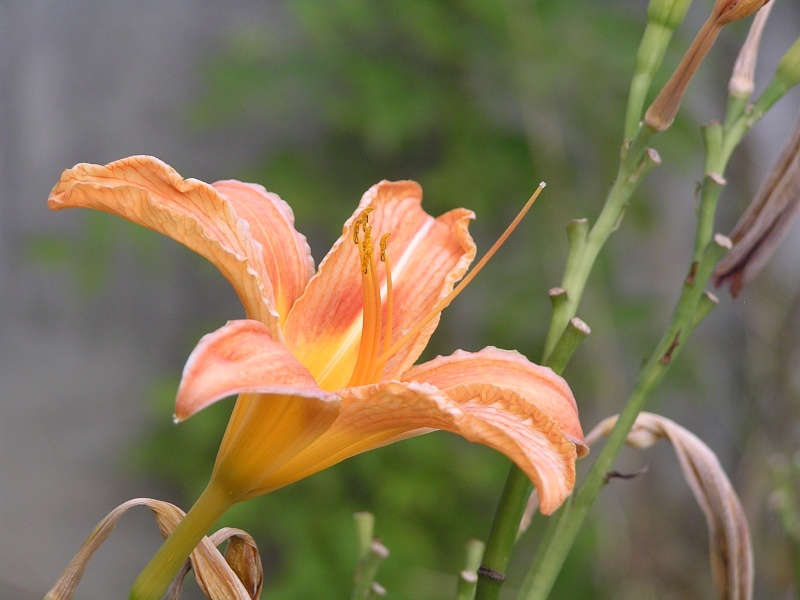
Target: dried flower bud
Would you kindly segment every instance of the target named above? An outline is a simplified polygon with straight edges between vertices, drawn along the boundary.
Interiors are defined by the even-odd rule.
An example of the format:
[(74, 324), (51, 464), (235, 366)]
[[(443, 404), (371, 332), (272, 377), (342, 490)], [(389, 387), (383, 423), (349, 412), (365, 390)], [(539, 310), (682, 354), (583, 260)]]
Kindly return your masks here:
[(712, 18), (715, 18), (720, 25), (725, 25), (752, 15), (771, 0), (717, 0), (712, 13)]
[(748, 99), (754, 91), (754, 77), (759, 45), (765, 24), (773, 5), (769, 3), (757, 14), (752, 23), (746, 39), (737, 57), (729, 84), (729, 91), (731, 95)]
[(669, 128), (676, 115), (686, 89), (691, 79), (715, 41), (722, 26), (712, 16), (701, 28), (676, 69), (664, 87), (646, 112), (644, 120), (647, 126), (656, 131), (663, 131)]
[(718, 264), (714, 272), (714, 282), (718, 286), (729, 281), (732, 296), (736, 296), (741, 289), (753, 279), (770, 258), (788, 229), (800, 206), (800, 114), (788, 142), (767, 178), (757, 192), (751, 204), (741, 217), (730, 236), (734, 242), (733, 250)]
[(723, 26), (752, 14), (766, 4), (770, 0), (717, 0), (710, 16), (700, 30), (669, 80), (645, 114), (645, 124), (654, 131), (664, 131), (671, 125), (677, 112), (688, 84), (699, 66), (714, 43)]

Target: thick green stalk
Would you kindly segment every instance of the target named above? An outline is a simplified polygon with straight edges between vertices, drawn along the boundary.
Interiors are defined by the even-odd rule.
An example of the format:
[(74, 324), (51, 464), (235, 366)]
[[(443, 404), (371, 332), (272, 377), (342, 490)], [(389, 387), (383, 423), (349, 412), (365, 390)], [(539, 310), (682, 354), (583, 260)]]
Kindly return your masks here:
[(498, 598), (504, 580), (509, 558), (516, 539), (518, 529), (532, 486), (530, 481), (521, 469), (512, 464), (501, 497), (488, 539), (482, 565), (478, 571), (479, 580), (475, 598), (479, 600), (494, 600)]
[(352, 596), (352, 600), (366, 600), (372, 596), (375, 583), (375, 579), (379, 566), (389, 555), (389, 551), (378, 539), (373, 539), (367, 552), (361, 558), (358, 564), (354, 580), (354, 586)]
[(688, 336), (700, 319), (709, 312), (709, 302), (703, 298), (703, 292), (717, 262), (730, 247), (730, 240), (722, 236), (713, 237), (713, 222), (719, 197), (725, 182), (722, 176), (733, 149), (743, 135), (756, 121), (752, 115), (744, 115), (725, 129), (715, 123), (705, 129), (706, 158), (692, 262), (670, 324), (643, 370), (606, 443), (571, 502), (564, 506), (548, 525), (519, 597), (525, 600), (545, 600), (588, 512), (604, 483), (606, 474), (611, 468), (636, 418), (682, 348)]
[(681, 350), (687, 338), (686, 333), (695, 326), (698, 308), (707, 314), (707, 305), (701, 302), (704, 287), (718, 261), (730, 247), (725, 237), (709, 244), (703, 257), (697, 266), (692, 268), (684, 283), (683, 290), (669, 327), (640, 374), (634, 389), (607, 441), (571, 502), (567, 503), (549, 522), (537, 553), (518, 597), (525, 600), (545, 600), (553, 584), (587, 514), (601, 488), (635, 420)]
[(566, 299), (554, 308), (545, 343), (543, 362), (546, 364), (557, 342), (568, 323), (576, 314), (589, 274), (600, 251), (621, 220), (631, 196), (646, 173), (660, 162), (657, 153), (647, 148), (647, 144), (655, 132), (643, 126), (628, 146), (623, 148), (622, 159), (616, 179), (596, 222), (580, 244), (571, 244), (564, 275), (561, 286), (566, 292)]
[[(553, 299), (553, 312), (546, 342), (542, 364), (553, 367), (558, 374), (562, 371), (569, 357), (555, 351), (576, 312), (587, 280), (595, 260), (605, 242), (619, 224), (631, 195), (645, 173), (659, 162), (657, 154), (647, 149), (647, 143), (654, 131), (642, 127), (631, 143), (623, 149), (623, 158), (616, 181), (609, 194), (609, 198), (591, 230), (585, 235), (585, 223), (578, 221), (571, 223), (569, 229), (570, 253), (561, 286), (564, 291), (557, 294)], [(499, 596), (512, 548), (515, 542), (520, 520), (525, 508), (531, 485), (528, 479), (518, 467), (512, 464), (488, 539), (483, 564), (479, 572), (479, 583), (475, 600), (496, 600)]]
[(213, 477), (208, 486), (175, 530), (167, 539), (138, 576), (131, 589), (130, 600), (160, 600), (176, 575), (191, 553), (214, 524), (227, 510), (233, 503), (229, 494), (215, 485)]

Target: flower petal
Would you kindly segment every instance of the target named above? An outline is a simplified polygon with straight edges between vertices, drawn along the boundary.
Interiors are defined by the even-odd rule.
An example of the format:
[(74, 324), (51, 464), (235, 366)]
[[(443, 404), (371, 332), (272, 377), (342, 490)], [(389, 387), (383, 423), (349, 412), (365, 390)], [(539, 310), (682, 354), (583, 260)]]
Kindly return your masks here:
[(566, 381), (550, 369), (533, 363), (518, 352), (488, 347), (476, 353), (471, 353), (460, 350), (447, 357), (440, 356), (428, 362), (412, 367), (402, 375), (402, 380), (430, 383), (447, 394), (450, 388), (461, 385), (486, 384), (514, 392), (535, 406), (554, 422), (568, 438), (576, 444), (579, 456), (585, 455), (588, 451), (580, 424), (576, 402)]
[(309, 280), (314, 275), (314, 263), (306, 238), (295, 230), (293, 213), (289, 205), (277, 195), (266, 190), (263, 186), (232, 180), (214, 182), (212, 186), (232, 203), (238, 216), (249, 223), (251, 236), (263, 246), (263, 256), (269, 279), (273, 287), (277, 312), (284, 321), (291, 307), (304, 290)]
[(342, 411), (334, 424), (311, 445), (272, 474), (268, 489), (276, 489), (319, 471), (356, 454), (435, 429), (449, 431), (502, 452), (517, 464), (533, 481), (541, 497), (541, 511), (548, 515), (561, 505), (574, 486), (576, 453), (575, 446), (546, 415), (514, 392), (493, 386), (467, 385), (456, 386), (450, 389), (449, 398), (429, 384), (390, 382), (342, 390)]
[(175, 415), (176, 420), (183, 420), (220, 399), (245, 392), (267, 394), (285, 394), (318, 400), (322, 402), (336, 402), (338, 397), (321, 390), (305, 367), (288, 352), (283, 345), (273, 340), (265, 324), (252, 320), (239, 320), (229, 322), (218, 330), (203, 337), (188, 359), (177, 395)]
[(233, 204), (208, 184), (192, 179), (184, 179), (172, 168), (154, 157), (134, 156), (105, 165), (79, 164), (63, 173), (60, 182), (52, 189), (48, 202), (50, 209), (78, 207), (90, 208), (112, 213), (171, 237), (211, 261), (230, 282), (239, 296), (249, 317), (268, 323), (273, 338), (281, 339), (273, 287), (263, 257), (263, 247), (252, 236), (248, 224), (236, 214)]
[(237, 400), (217, 456), (212, 479), (225, 487), (231, 495), (240, 500), (258, 496), (273, 490), (274, 473), (303, 452), (331, 427), (339, 415), (340, 403), (334, 399), (324, 400), (296, 395), (280, 395), (243, 393)]
[[(338, 389), (348, 384), (357, 357), (362, 325), (362, 286), (358, 248), (353, 242), (354, 222), (368, 206), (374, 209), (369, 218), (376, 240), (386, 233), (390, 234), (387, 247), (392, 269), (394, 314), (391, 340), (395, 341), (421, 321), (464, 274), (475, 254), (475, 246), (467, 230), (468, 223), (474, 216), (471, 211), (459, 208), (434, 219), (421, 208), (422, 190), (416, 182), (383, 182), (372, 187), (363, 197), (356, 212), (345, 224), (342, 235), (322, 262), (317, 273), (291, 311), (285, 325), (286, 345), (310, 371), (324, 389)], [(416, 361), (438, 323), (438, 315), (388, 361), (384, 376), (387, 380)], [(381, 281), (384, 317), (386, 308), (386, 277), (380, 265), (378, 275)]]

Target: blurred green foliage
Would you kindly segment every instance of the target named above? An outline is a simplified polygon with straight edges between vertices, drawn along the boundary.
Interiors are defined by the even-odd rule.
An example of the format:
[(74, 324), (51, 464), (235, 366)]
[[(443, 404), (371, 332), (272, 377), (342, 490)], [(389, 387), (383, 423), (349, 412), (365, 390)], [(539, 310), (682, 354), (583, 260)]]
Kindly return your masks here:
[(110, 219), (107, 215), (93, 211), (83, 211), (83, 229), (79, 237), (64, 237), (54, 236), (40, 237), (32, 241), (29, 247), (30, 257), (40, 264), (54, 267), (71, 272), (81, 293), (88, 295), (96, 294), (109, 282), (117, 255), (113, 250), (118, 242), (122, 240), (133, 249), (138, 260), (151, 272), (162, 272), (164, 267), (160, 252), (162, 246), (151, 243), (155, 234), (145, 229), (132, 226), (120, 219)]

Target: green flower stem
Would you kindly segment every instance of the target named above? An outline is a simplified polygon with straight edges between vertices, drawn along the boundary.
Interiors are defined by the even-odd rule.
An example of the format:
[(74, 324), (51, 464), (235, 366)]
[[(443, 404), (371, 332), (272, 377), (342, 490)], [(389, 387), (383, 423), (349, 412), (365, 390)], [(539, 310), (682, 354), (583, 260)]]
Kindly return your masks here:
[[(646, 173), (660, 162), (657, 153), (647, 148), (647, 144), (656, 132), (643, 126), (629, 145), (623, 149), (623, 158), (614, 184), (595, 224), (582, 240), (575, 231), (568, 226), (568, 238), (570, 242), (570, 249), (561, 286), (566, 292), (566, 301), (554, 306), (553, 313), (545, 343), (543, 363), (548, 364), (549, 357), (571, 318), (575, 316), (589, 274), (600, 251), (621, 220), (631, 196)], [(570, 227), (577, 229), (575, 224)]]
[(692, 0), (650, 0), (647, 11), (647, 24), (637, 52), (636, 62), (629, 95), (624, 130), (625, 139), (630, 139), (635, 135), (642, 117), (644, 104), (653, 79), (660, 66), (670, 41), (677, 27), (681, 24)]
[(671, 324), (639, 376), (635, 387), (606, 442), (582, 484), (570, 502), (566, 503), (549, 522), (534, 560), (520, 591), (519, 598), (526, 600), (546, 600), (566, 557), (590, 508), (606, 481), (606, 475), (611, 468), (635, 420), (683, 347), (687, 337), (683, 332), (691, 330), (699, 314), (708, 312), (705, 302), (701, 303), (703, 288), (718, 261), (730, 247), (729, 240), (719, 235), (717, 240), (711, 243), (701, 260), (686, 279)]
[(474, 600), (478, 578), (476, 572), (463, 570), (459, 576), (455, 599), (458, 600)]
[[(670, 326), (641, 375), (606, 444), (572, 501), (568, 501), (549, 523), (526, 581), (522, 597), (533, 599), (546, 597), (587, 513), (636, 418), (692, 330), (715, 304), (703, 295), (703, 289), (718, 259), (730, 244), (728, 239), (712, 240), (714, 214), (724, 181), (723, 174), (730, 156), (745, 134), (787, 90), (800, 82), (800, 43), (799, 39), (783, 58), (774, 78), (753, 105), (743, 108), (741, 98), (731, 97), (724, 126), (713, 125), (705, 131), (706, 161), (692, 264)], [(628, 202), (643, 175), (660, 162), (658, 156), (647, 144), (658, 131), (642, 125), (630, 136), (641, 109), (638, 105), (648, 83), (644, 80), (633, 83), (626, 120), (625, 139), (617, 177), (596, 222), (589, 232), (585, 231), (586, 223), (568, 226), (569, 252), (561, 287), (553, 298), (553, 311), (545, 343), (543, 364), (548, 365), (568, 323), (574, 317), (591, 270), (600, 251), (621, 220)], [(480, 600), (495, 600), (498, 596), (530, 485), (518, 469), (512, 465), (490, 534), (476, 597)], [(650, 7), (663, 23), (678, 26), (688, 5), (679, 0), (652, 0)], [(652, 46), (650, 59), (658, 58), (654, 52), (666, 39), (663, 33), (652, 33), (646, 44)]]
[(499, 503), (488, 539), (482, 565), (478, 572), (478, 587), (475, 595), (476, 600), (494, 600), (498, 598), (505, 576), (505, 572), (521, 521), (532, 487), (531, 482), (521, 469), (512, 464)]
[(367, 552), (360, 560), (356, 571), (355, 582), (352, 596), (352, 600), (366, 600), (372, 596), (375, 577), (378, 569), (383, 560), (388, 557), (389, 551), (379, 540), (373, 540)]
[(648, 23), (638, 50), (636, 69), (632, 79), (625, 122), (625, 135), (628, 139), (635, 134), (642, 117), (644, 104), (651, 85), (654, 74), (658, 69), (664, 56), (664, 52), (675, 30), (657, 23)]
[(694, 317), (694, 319), (690, 325), (689, 332), (690, 333), (709, 315), (712, 310), (718, 306), (719, 300), (715, 295), (708, 291), (704, 291), (699, 301)]
[[(565, 271), (569, 272), (576, 268), (575, 262), (579, 260), (583, 253), (589, 232), (589, 225), (587, 219), (584, 218), (580, 219), (575, 219), (569, 222), (566, 229), (569, 251)], [(566, 296), (566, 291), (562, 288), (554, 288), (554, 290), (561, 290)], [(557, 300), (551, 292), (551, 300)]]
[(670, 324), (643, 370), (606, 443), (577, 492), (550, 521), (520, 593), (519, 598), (526, 600), (542, 600), (547, 597), (590, 507), (605, 482), (605, 475), (611, 468), (635, 420), (679, 353), (690, 333), (715, 304), (704, 292), (704, 288), (712, 273), (715, 265), (730, 248), (730, 241), (724, 236), (713, 236), (713, 222), (719, 197), (725, 182), (722, 176), (733, 149), (744, 134), (757, 120), (751, 115), (743, 115), (728, 128), (713, 123), (703, 131), (706, 148), (705, 174), (702, 186), (692, 263)]
[(485, 548), (485, 544), (481, 541), (476, 539), (470, 539), (466, 545), (466, 555), (464, 565), (464, 570), (471, 571), (477, 571), (481, 563)]
[(628, 95), (628, 107), (625, 117), (625, 139), (629, 140), (636, 134), (650, 87), (654, 76), (660, 67), (673, 33), (683, 21), (692, 0), (650, 0), (647, 10), (647, 24), (636, 54), (636, 64), (631, 82), (631, 89)]
[(749, 102), (749, 96), (746, 96), (738, 94), (734, 95), (732, 94), (729, 99), (728, 108), (725, 116), (724, 127), (729, 130), (733, 123), (742, 117), (748, 108)]
[[(569, 254), (561, 287), (550, 291), (553, 310), (542, 363), (560, 374), (569, 357), (554, 352), (575, 314), (591, 269), (600, 250), (620, 222), (631, 195), (646, 172), (659, 163), (658, 155), (647, 148), (648, 142), (656, 132), (643, 126), (632, 141), (624, 147), (618, 175), (595, 225), (586, 233), (587, 223), (583, 220), (572, 221), (568, 227)], [(516, 540), (517, 530), (531, 490), (531, 483), (519, 468), (512, 464), (488, 538), (482, 567), (479, 571), (479, 579), (476, 600), (496, 600), (499, 596), (512, 548)]]
[(474, 598), (478, 580), (477, 571), (481, 563), (485, 546), (484, 542), (473, 539), (467, 543), (467, 551), (463, 569), (460, 573), (455, 596), (456, 600), (473, 600)]
[(548, 366), (557, 373), (561, 374), (577, 348), (584, 339), (590, 335), (591, 331), (584, 321), (576, 317), (570, 320), (567, 327), (565, 328), (548, 361)]
[(353, 516), (357, 531), (359, 550), (359, 560), (369, 553), (372, 542), (374, 538), (374, 528), (375, 518), (373, 514), (368, 512), (356, 512)]
[(234, 502), (228, 492), (215, 484), (213, 477), (208, 486), (175, 530), (167, 539), (138, 576), (131, 589), (130, 600), (161, 600), (170, 584), (191, 553), (210, 529)]

